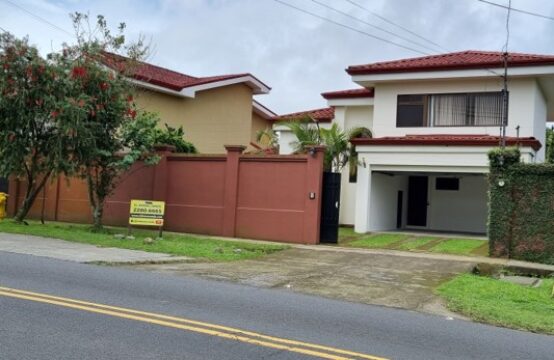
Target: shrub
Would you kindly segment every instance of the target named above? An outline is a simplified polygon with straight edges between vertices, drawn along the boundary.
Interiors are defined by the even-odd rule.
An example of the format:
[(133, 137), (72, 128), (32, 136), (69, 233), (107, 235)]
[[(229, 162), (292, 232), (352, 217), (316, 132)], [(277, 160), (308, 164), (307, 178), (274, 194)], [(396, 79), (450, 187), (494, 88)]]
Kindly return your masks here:
[[(489, 178), (489, 215), (488, 226), (490, 245), (489, 251), (491, 256), (506, 257), (530, 261), (554, 264), (554, 164), (527, 164), (519, 162), (519, 152), (511, 149), (503, 152), (495, 150), (489, 154), (491, 170)], [(500, 155), (504, 155), (503, 164), (499, 159)]]
[(165, 129), (157, 129), (155, 136), (155, 143), (163, 145), (170, 145), (175, 147), (177, 153), (196, 153), (197, 151), (194, 145), (184, 139), (184, 131), (182, 125), (178, 128), (174, 128), (166, 124), (165, 125)]

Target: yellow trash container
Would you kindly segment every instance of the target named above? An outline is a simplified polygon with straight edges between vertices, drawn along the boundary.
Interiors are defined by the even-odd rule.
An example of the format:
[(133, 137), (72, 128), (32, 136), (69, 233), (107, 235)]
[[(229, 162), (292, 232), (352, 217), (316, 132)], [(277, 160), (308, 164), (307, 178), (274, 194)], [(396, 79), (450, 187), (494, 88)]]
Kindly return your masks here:
[(1, 192), (0, 193), (0, 220), (4, 219), (6, 217), (7, 213), (6, 209), (7, 205), (7, 202), (8, 194)]

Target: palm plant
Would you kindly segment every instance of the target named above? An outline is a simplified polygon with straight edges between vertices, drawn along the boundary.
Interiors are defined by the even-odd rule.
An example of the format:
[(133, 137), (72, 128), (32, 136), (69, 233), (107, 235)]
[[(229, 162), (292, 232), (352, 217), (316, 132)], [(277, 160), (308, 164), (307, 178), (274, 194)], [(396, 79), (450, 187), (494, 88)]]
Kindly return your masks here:
[(256, 140), (257, 144), (258, 144), (264, 148), (273, 149), (278, 147), (278, 137), (275, 131), (271, 128), (265, 128), (267, 129), (262, 129), (257, 131), (256, 136)]
[(351, 169), (355, 169), (357, 165), (357, 154), (354, 148), (350, 142), (352, 138), (369, 137), (373, 136), (370, 130), (364, 127), (357, 127), (344, 132), (335, 122), (331, 127), (327, 129), (319, 127), (317, 122), (315, 123), (304, 120), (305, 121), (293, 121), (281, 124), (290, 129), (297, 139), (291, 143), (296, 153), (305, 153), (314, 145), (326, 145), (324, 161), (324, 171), (341, 172), (344, 167), (349, 163)]
[(309, 118), (304, 119), (300, 119), (299, 121), (291, 121), (279, 124), (286, 127), (295, 135), (296, 139), (291, 145), (296, 153), (306, 153), (309, 149), (311, 147), (322, 144), (319, 126), (315, 123), (311, 122)]
[(338, 124), (334, 123), (329, 129), (321, 128), (320, 132), (323, 143), (326, 147), (324, 162), (324, 167), (326, 171), (337, 172), (341, 172), (344, 167), (348, 162), (351, 144), (349, 142), (349, 137), (347, 133), (341, 130)]

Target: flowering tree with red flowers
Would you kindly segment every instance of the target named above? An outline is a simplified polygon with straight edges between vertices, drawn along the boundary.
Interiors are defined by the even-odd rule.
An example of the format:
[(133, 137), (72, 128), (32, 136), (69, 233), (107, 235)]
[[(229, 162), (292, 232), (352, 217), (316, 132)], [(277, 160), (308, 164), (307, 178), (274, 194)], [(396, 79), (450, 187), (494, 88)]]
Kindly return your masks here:
[[(121, 24), (116, 35), (111, 34), (103, 17), (98, 15), (96, 25), (91, 27), (87, 15), (77, 13), (72, 16), (77, 37), (77, 43), (72, 46), (66, 45), (61, 53), (51, 56), (67, 75), (70, 94), (67, 98), (68, 107), (80, 109), (80, 116), (70, 118), (72, 133), (79, 140), (75, 145), (72, 161), (76, 166), (77, 174), (87, 181), (90, 204), (94, 221), (93, 230), (102, 230), (102, 222), (105, 200), (114, 190), (121, 175), (140, 159), (154, 164), (158, 159), (153, 150), (158, 119), (155, 115), (138, 111), (133, 100), (133, 86), (129, 79), (136, 63), (145, 53), (145, 48), (141, 41), (127, 46), (123, 34), (124, 24)], [(117, 57), (117, 63), (110, 61), (116, 52), (124, 52), (126, 57)]]
[(69, 104), (65, 104), (66, 83), (62, 69), (52, 62), (41, 57), (36, 48), (30, 45), (27, 39), (17, 39), (7, 32), (0, 35), (0, 176), (6, 177), (13, 175), (23, 180), (26, 186), (22, 200), (14, 219), (19, 222), (24, 220), (38, 195), (50, 178), (62, 172), (71, 172), (71, 165), (69, 159), (73, 151), (74, 134), (70, 132), (71, 126), (60, 117), (61, 112), (65, 112), (65, 118), (75, 116), (75, 109)]

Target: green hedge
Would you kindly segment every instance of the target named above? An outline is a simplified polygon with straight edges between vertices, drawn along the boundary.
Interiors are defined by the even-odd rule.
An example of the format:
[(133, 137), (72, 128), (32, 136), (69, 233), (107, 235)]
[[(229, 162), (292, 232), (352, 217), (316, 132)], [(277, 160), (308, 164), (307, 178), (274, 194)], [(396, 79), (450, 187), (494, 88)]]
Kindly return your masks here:
[(499, 150), (490, 151), (489, 156), (491, 170), (489, 178), (489, 216), (488, 223), (490, 255), (498, 257), (507, 257), (530, 261), (554, 264), (554, 164), (524, 164), (519, 161), (520, 155), (518, 149), (507, 149), (503, 151)]

